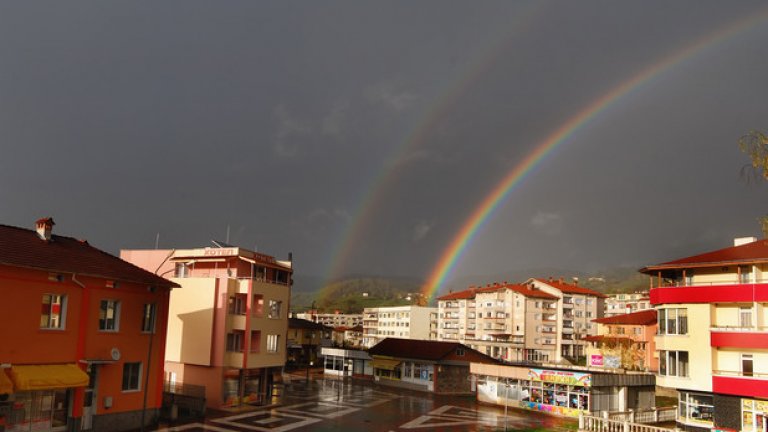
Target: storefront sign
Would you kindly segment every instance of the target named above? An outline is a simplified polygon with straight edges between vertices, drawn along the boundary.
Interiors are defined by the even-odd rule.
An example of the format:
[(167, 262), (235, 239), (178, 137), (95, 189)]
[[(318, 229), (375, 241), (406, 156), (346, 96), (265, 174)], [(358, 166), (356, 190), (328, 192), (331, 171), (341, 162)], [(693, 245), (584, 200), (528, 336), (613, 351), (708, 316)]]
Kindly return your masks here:
[(604, 365), (603, 360), (603, 356), (601, 355), (590, 355), (590, 360), (589, 365), (592, 366), (601, 367)]
[(532, 402), (521, 402), (520, 405), (521, 407), (526, 409), (554, 414), (563, 416), (572, 417), (578, 417), (581, 410), (567, 407), (555, 406)]
[(531, 368), (528, 374), (530, 380), (578, 386), (591, 386), (591, 374), (567, 371), (535, 369)]

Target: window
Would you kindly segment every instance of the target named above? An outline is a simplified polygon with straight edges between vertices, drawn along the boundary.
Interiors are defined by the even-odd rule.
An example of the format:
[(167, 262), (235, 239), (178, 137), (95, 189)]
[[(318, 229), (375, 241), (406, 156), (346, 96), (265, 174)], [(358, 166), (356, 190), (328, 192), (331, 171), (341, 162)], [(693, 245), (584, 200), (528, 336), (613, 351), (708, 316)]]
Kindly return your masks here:
[(660, 364), (659, 369), (659, 376), (667, 376), (688, 377), (688, 370), (689, 360), (687, 351), (671, 351), (659, 350), (659, 357)]
[(155, 322), (156, 308), (156, 304), (151, 303), (149, 304), (144, 304), (143, 311), (142, 322), (142, 326), (141, 331), (145, 333), (155, 333)]
[(175, 266), (175, 271), (174, 276), (178, 278), (183, 278), (188, 277), (189, 271), (189, 265), (186, 263), (179, 263), (177, 262)]
[(277, 353), (279, 349), (279, 335), (269, 334), (271, 335), (267, 335), (267, 352), (272, 353)]
[(227, 334), (226, 347), (226, 351), (233, 352), (243, 352), (243, 340), (244, 332), (236, 330)]
[(141, 367), (141, 363), (139, 362), (130, 363), (126, 362), (123, 367), (122, 390), (125, 391), (136, 391), (140, 390)]
[(741, 367), (742, 376), (753, 376), (753, 355), (743, 354), (741, 356), (742, 369)]
[(682, 308), (678, 309), (662, 309), (658, 310), (658, 335), (683, 335), (687, 334), (687, 309)]
[(247, 299), (247, 294), (236, 294), (229, 297), (228, 302), (228, 314), (244, 315), (246, 313)]
[(63, 329), (64, 327), (66, 304), (66, 296), (54, 294), (44, 294), (42, 297), (42, 310), (40, 320), (40, 328), (47, 329)]
[(268, 317), (271, 318), (280, 318), (282, 302), (283, 301), (271, 300), (269, 302), (269, 313)]
[(456, 353), (457, 356), (464, 356), (465, 354), (465, 352), (463, 348), (457, 348)]
[(747, 307), (744, 307), (740, 308), (740, 327), (752, 327), (752, 309)]
[(119, 327), (120, 301), (114, 300), (101, 300), (99, 314), (99, 330), (104, 331), (118, 331)]
[(263, 317), (264, 303), (263, 295), (259, 294), (254, 294), (252, 298), (252, 302), (251, 311), (252, 315), (258, 317)]
[(679, 394), (679, 408), (678, 416), (679, 420), (690, 423), (703, 423), (707, 425), (712, 425), (713, 421), (714, 404), (712, 395), (707, 395), (681, 391)]

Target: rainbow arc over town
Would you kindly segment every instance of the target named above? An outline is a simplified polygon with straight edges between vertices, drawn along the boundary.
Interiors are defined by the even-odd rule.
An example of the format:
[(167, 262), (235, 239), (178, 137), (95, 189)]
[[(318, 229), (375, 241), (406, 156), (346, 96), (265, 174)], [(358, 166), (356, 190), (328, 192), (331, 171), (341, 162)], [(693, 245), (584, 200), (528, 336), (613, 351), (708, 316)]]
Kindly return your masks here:
[(655, 78), (690, 59), (736, 36), (746, 32), (768, 19), (768, 8), (759, 13), (725, 26), (699, 39), (674, 53), (647, 67), (623, 82), (613, 87), (569, 118), (542, 141), (522, 160), (498, 182), (473, 211), (441, 254), (439, 259), (430, 273), (422, 292), (430, 300), (434, 297), (481, 228), (492, 216), (507, 196), (528, 177), (541, 162), (597, 116), (616, 104), (621, 99), (631, 94)]
[(503, 53), (508, 44), (514, 41), (516, 36), (524, 33), (531, 27), (537, 24), (537, 17), (545, 8), (543, 3), (533, 2), (519, 7), (514, 18), (509, 24), (503, 35), (496, 37), (497, 42), (478, 55), (463, 69), (445, 79), (440, 93), (425, 109), (392, 152), (391, 160), (382, 166), (362, 189), (361, 199), (351, 217), (349, 226), (345, 229), (330, 256), (324, 283), (326, 289), (329, 282), (339, 276), (353, 250), (353, 246), (359, 243), (365, 227), (370, 224), (389, 189), (397, 177), (397, 173), (408, 165), (409, 153), (420, 146), (429, 137), (429, 132), (437, 127), (441, 118), (453, 107), (464, 93), (489, 70)]

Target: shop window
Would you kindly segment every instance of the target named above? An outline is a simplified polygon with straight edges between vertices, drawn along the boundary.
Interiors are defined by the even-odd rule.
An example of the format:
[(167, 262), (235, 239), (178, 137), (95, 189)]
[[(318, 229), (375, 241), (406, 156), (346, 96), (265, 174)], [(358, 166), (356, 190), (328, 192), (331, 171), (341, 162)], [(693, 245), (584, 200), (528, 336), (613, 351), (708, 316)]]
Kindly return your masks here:
[(104, 331), (118, 331), (119, 329), (120, 301), (116, 300), (101, 300), (99, 314), (99, 330)]
[(131, 362), (133, 363), (126, 362), (123, 366), (122, 391), (136, 391), (140, 390), (141, 366), (141, 362)]
[(42, 297), (42, 310), (40, 320), (40, 328), (47, 329), (65, 329), (66, 303), (66, 296), (54, 294), (44, 294)]
[(155, 331), (156, 304), (152, 303), (144, 304), (143, 308), (142, 325), (141, 331), (145, 333), (154, 333)]
[(267, 336), (267, 352), (272, 353), (277, 353), (279, 349), (279, 335), (278, 335), (271, 334)]
[(687, 423), (696, 423), (709, 426), (713, 425), (713, 396), (709, 395), (681, 391), (679, 394), (679, 410), (678, 415), (680, 420)]

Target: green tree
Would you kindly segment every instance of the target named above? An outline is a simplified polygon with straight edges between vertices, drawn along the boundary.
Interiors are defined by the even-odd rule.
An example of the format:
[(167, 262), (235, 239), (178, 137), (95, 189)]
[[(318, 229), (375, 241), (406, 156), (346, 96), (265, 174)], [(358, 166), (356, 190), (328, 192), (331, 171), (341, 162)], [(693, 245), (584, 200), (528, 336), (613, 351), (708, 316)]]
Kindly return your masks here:
[[(768, 181), (768, 134), (757, 130), (753, 130), (739, 139), (739, 148), (750, 157), (751, 164), (743, 167), (742, 174), (748, 174), (750, 179), (756, 179), (761, 178)], [(758, 219), (765, 237), (768, 238), (768, 214)]]

